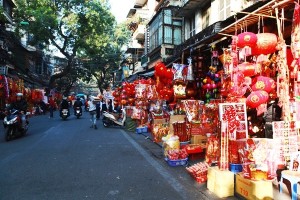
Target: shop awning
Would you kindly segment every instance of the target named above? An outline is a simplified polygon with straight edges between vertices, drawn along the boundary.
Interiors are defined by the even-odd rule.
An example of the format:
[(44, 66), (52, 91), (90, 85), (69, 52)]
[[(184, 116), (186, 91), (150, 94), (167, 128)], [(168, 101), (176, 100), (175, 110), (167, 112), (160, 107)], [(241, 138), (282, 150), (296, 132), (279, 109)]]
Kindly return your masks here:
[[(245, 26), (250, 26), (258, 23), (259, 19), (259, 17), (264, 18), (272, 18), (276, 19), (275, 8), (276, 6), (278, 9), (280, 13), (283, 8), (286, 10), (291, 9), (292, 11), (295, 5), (294, 1), (290, 0), (278, 1), (280, 0), (272, 0), (268, 2), (267, 3), (263, 2), (265, 4), (261, 6), (257, 5), (257, 7), (255, 10), (247, 12), (246, 8), (243, 13), (243, 11), (236, 13), (236, 15), (231, 17), (236, 18), (236, 21), (223, 28), (219, 33), (219, 34), (228, 35), (234, 35), (237, 29), (239, 33), (241, 29), (241, 28), (245, 28)], [(289, 17), (287, 18), (285, 15), (285, 19), (286, 21), (290, 21), (293, 19)], [(256, 4), (252, 5), (256, 7)], [(258, 4), (262, 2), (257, 3)]]
[(142, 77), (147, 77), (145, 78), (149, 77), (152, 77), (154, 74), (154, 70), (149, 72), (147, 72), (139, 75)]

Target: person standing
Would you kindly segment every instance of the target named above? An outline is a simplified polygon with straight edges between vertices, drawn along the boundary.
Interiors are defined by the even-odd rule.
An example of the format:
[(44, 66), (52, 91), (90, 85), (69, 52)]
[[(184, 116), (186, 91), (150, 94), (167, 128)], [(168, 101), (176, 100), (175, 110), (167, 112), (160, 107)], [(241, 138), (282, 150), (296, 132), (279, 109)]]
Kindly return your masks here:
[(112, 99), (109, 99), (108, 106), (108, 112), (112, 113), (114, 109)]
[(50, 114), (49, 118), (53, 118), (53, 113), (56, 106), (55, 102), (51, 94), (49, 97), (49, 110)]
[(107, 111), (107, 107), (106, 102), (102, 97), (101, 103), (102, 101), (101, 108), (101, 116), (105, 110), (106, 111)]
[(92, 125), (91, 128), (93, 128), (97, 129), (96, 122), (96, 102), (95, 102), (93, 97), (92, 96), (90, 97), (89, 98), (88, 104), (89, 108), (89, 112), (91, 116)]

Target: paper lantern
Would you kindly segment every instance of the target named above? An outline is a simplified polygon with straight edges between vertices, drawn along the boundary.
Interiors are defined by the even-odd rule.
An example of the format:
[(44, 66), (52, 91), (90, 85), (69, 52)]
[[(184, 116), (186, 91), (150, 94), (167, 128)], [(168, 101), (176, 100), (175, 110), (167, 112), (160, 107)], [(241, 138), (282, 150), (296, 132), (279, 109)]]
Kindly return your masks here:
[(256, 108), (260, 105), (267, 102), (269, 98), (269, 96), (267, 92), (262, 90), (257, 90), (259, 91), (252, 91), (248, 97), (247, 97), (246, 101), (246, 105), (250, 107), (251, 108)]
[(251, 32), (244, 32), (238, 35), (238, 37), (237, 46), (241, 48), (248, 46), (249, 47), (254, 47), (256, 44), (258, 39), (256, 34)]
[(277, 36), (275, 34), (271, 33), (261, 33), (257, 34), (257, 40), (256, 47), (255, 45), (252, 49), (252, 55), (256, 55), (263, 54), (265, 55), (273, 53), (276, 51), (276, 47), (278, 42), (277, 40)]
[(248, 76), (250, 77), (255, 75), (260, 72), (261, 72), (261, 65), (257, 63), (254, 63), (244, 62), (240, 64), (239, 64), (237, 68), (239, 68), (237, 69), (245, 75), (243, 76)]
[(252, 86), (252, 90), (256, 91), (257, 90), (263, 90), (269, 93), (274, 90), (275, 90), (276, 86), (276, 85), (275, 81), (271, 78), (263, 76), (258, 76), (257, 79), (256, 83)]
[(155, 66), (155, 76), (164, 76), (164, 75), (166, 71), (166, 67), (164, 63), (160, 62), (158, 62)]

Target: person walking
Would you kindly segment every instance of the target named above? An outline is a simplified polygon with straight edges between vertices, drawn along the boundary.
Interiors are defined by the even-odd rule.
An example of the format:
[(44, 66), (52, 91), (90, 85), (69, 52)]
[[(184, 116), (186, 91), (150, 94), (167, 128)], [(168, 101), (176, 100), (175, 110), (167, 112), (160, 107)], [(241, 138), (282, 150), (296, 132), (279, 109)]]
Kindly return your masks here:
[(88, 104), (89, 108), (89, 112), (91, 116), (92, 125), (91, 128), (93, 128), (97, 129), (96, 122), (96, 102), (95, 102), (93, 97), (91, 95), (89, 98)]
[(53, 113), (56, 106), (56, 105), (52, 96), (51, 94), (49, 97), (49, 110), (50, 114), (49, 118), (53, 118)]

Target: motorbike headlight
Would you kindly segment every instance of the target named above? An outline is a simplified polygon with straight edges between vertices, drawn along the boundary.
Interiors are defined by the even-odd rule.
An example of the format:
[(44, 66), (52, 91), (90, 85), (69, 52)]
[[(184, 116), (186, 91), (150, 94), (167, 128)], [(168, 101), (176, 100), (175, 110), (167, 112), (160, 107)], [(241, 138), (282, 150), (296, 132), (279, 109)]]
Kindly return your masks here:
[(7, 120), (7, 118), (5, 121), (7, 125), (9, 125), (13, 124), (17, 121), (17, 117), (12, 118), (11, 120)]

